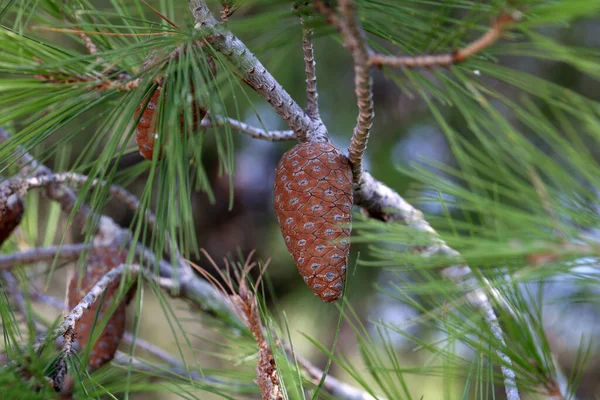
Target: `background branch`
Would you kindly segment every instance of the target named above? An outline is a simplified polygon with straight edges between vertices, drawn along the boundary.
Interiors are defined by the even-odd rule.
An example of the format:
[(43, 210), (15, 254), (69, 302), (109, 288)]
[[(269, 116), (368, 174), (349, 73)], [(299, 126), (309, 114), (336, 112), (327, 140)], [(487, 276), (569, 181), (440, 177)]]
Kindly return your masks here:
[(496, 42), (501, 37), (508, 25), (516, 21), (520, 18), (520, 13), (514, 12), (511, 14), (503, 12), (494, 22), (486, 33), (476, 40), (470, 43), (466, 46), (453, 52), (449, 53), (434, 55), (402, 56), (395, 56), (379, 54), (371, 54), (369, 61), (370, 64), (375, 66), (406, 67), (418, 67), (447, 66), (465, 61), (472, 56), (482, 51)]
[(62, 323), (57, 326), (54, 330), (44, 337), (40, 338), (35, 342), (33, 347), (35, 351), (39, 351), (44, 342), (52, 342), (57, 338), (70, 330), (74, 330), (76, 324), (81, 318), (86, 310), (89, 310), (106, 289), (109, 285), (121, 277), (127, 268), (134, 273), (139, 272), (139, 266), (135, 265), (130, 265), (123, 264), (114, 268), (103, 276), (82, 299), (68, 314)]

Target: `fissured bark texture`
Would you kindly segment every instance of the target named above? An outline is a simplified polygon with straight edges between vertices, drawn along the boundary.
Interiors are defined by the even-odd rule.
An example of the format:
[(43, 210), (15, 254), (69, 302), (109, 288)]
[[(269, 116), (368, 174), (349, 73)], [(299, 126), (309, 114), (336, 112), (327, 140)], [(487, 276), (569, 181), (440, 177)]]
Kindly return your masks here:
[(324, 301), (331, 302), (341, 297), (347, 267), (346, 263), (350, 248), (349, 238), (351, 233), (351, 213), (353, 202), (352, 171), (349, 161), (338, 148), (328, 143), (303, 143), (297, 145), (284, 154), (277, 167), (274, 188), (274, 204), (277, 217), (285, 243), (305, 281), (314, 293)]

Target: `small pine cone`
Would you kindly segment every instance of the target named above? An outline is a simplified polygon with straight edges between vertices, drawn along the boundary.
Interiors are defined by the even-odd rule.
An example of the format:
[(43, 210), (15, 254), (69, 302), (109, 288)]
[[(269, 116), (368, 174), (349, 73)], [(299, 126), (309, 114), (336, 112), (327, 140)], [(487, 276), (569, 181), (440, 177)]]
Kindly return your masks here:
[[(141, 155), (146, 159), (151, 161), (153, 156), (155, 142), (158, 137), (158, 133), (156, 127), (158, 113), (156, 112), (159, 106), (160, 94), (163, 89), (162, 86), (158, 86), (151, 96), (146, 108), (142, 110), (143, 106), (146, 102), (145, 98), (138, 107), (135, 114), (136, 120), (141, 111), (142, 114), (135, 131), (137, 144)], [(206, 109), (198, 105), (194, 100), (191, 105), (193, 114), (193, 121), (192, 130), (196, 131), (207, 113)], [(214, 61), (211, 57), (207, 56), (207, 62), (214, 78), (217, 73)], [(181, 129), (183, 130), (184, 124), (184, 116), (182, 111), (180, 118)], [(194, 86), (190, 78), (190, 83), (191, 93), (194, 93)], [(159, 160), (163, 154), (159, 154)]]
[(11, 193), (11, 190), (5, 186), (0, 186), (0, 199), (6, 199), (6, 202), (0, 201), (0, 247), (11, 234), (21, 221), (25, 210), (25, 205), (21, 197), (17, 194)]
[(352, 172), (349, 161), (338, 148), (328, 143), (303, 143), (295, 146), (283, 156), (277, 167), (274, 188), (274, 204), (278, 222), (288, 249), (305, 281), (316, 295), (328, 303), (341, 297), (346, 269), (346, 262), (350, 248), (349, 239), (351, 231), (351, 213), (353, 202)]
[[(81, 300), (102, 277), (112, 269), (126, 262), (127, 251), (122, 249), (116, 244), (111, 246), (95, 248), (90, 253), (86, 273), (78, 288), (78, 274), (70, 281), (68, 301), (69, 309), (75, 307)], [(88, 363), (91, 368), (98, 369), (113, 359), (125, 330), (126, 310), (126, 304), (131, 298), (134, 293), (130, 290), (125, 299), (118, 305), (94, 346), (89, 355)], [(114, 296), (118, 291), (121, 282), (117, 280), (107, 287), (102, 304), (100, 304), (100, 299), (90, 309), (85, 311), (81, 319), (76, 323), (75, 328), (76, 337), (82, 347), (86, 346), (92, 334), (91, 330), (97, 315), (96, 325), (100, 322), (104, 314), (110, 307)]]

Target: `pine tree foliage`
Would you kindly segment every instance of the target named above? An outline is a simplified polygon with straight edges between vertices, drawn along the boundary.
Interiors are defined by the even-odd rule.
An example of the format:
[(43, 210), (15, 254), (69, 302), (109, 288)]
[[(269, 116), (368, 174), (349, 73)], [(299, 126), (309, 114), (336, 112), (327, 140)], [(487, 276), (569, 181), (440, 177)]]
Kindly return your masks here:
[[(419, 69), (381, 66), (379, 77), (415, 104), (422, 104), (444, 136), (453, 156), (450, 162), (428, 159), (392, 169), (373, 166), (372, 174), (394, 188), (409, 186), (403, 197), (417, 208), (440, 211), (425, 215), (440, 237), (401, 223), (388, 223), (355, 212), (352, 243), (362, 249), (340, 302), (335, 305), (336, 326), (332, 344), (306, 334), (305, 339), (329, 360), (324, 370), (313, 368), (294, 346), (289, 320), (294, 318), (278, 306), (267, 268), (261, 285), (248, 273), (246, 256), (230, 258), (222, 277), (238, 277), (227, 289), (202, 271), (216, 288), (229, 294), (252, 292), (265, 347), (257, 349), (256, 327), (233, 306), (230, 315), (209, 307), (180, 310), (157, 280), (143, 273), (123, 280), (122, 301), (127, 284), (138, 288), (131, 305), (133, 326), (114, 362), (96, 371), (86, 370), (86, 352), (75, 352), (67, 359), (51, 345), (34, 350), (37, 336), (63, 322), (56, 312), (48, 314), (37, 308), (27, 281), (42, 275), (49, 284), (68, 262), (55, 259), (42, 266), (10, 268), (19, 285), (12, 288), (3, 274), (0, 307), (7, 365), (0, 372), (0, 386), (6, 398), (52, 398), (62, 395), (47, 383), (67, 369), (72, 398), (136, 398), (137, 393), (173, 394), (182, 398), (256, 398), (266, 393), (255, 384), (257, 360), (270, 353), (282, 399), (325, 398), (403, 399), (438, 398), (492, 399), (505, 397), (506, 368), (514, 372), (521, 397), (573, 399), (585, 392), (578, 386), (590, 365), (595, 365), (597, 327), (576, 339), (572, 365), (559, 364), (551, 337), (570, 326), (547, 326), (546, 309), (560, 305), (566, 313), (597, 306), (600, 257), (600, 104), (594, 96), (564, 82), (535, 76), (526, 63), (503, 63), (514, 59), (558, 66), (597, 87), (600, 50), (561, 41), (558, 35), (581, 21), (598, 21), (599, 0), (430, 1), (362, 0), (354, 2), (371, 48), (384, 55), (451, 54), (489, 31), (491, 22), (507, 11), (514, 19), (497, 43), (459, 64)], [(227, 56), (206, 41), (185, 1), (8, 0), (0, 3), (0, 124), (13, 134), (0, 145), (0, 174), (14, 176), (21, 148), (36, 155), (39, 161), (91, 178), (78, 187), (78, 207), (86, 204), (101, 213), (111, 198), (110, 183), (125, 186), (139, 179), (146, 180), (130, 227), (132, 249), (140, 243), (177, 265), (177, 249), (184, 258), (199, 258), (204, 269), (210, 265), (198, 242), (192, 194), (200, 191), (212, 202), (218, 201), (207, 165), (216, 160), (219, 174), (229, 180), (228, 208), (233, 209), (235, 156), (246, 144), (233, 126), (218, 119), (255, 120), (259, 131), (289, 128), (283, 124), (273, 127), (260, 99), (242, 80)], [(352, 70), (352, 60), (342, 45), (345, 39), (311, 3), (284, 0), (208, 1), (213, 14), (229, 16), (225, 28), (235, 33), (278, 79), (296, 83), (288, 89), (297, 102), (304, 105), (300, 13), (314, 34), (323, 118), (336, 142), (349, 141), (356, 118), (352, 79), (337, 73)], [(27, 210), (18, 235), (3, 245), (2, 255), (72, 240), (56, 205), (44, 206), (46, 200), (34, 192), (27, 195)], [(375, 285), (379, 296), (416, 312), (401, 324), (365, 315), (352, 275), (361, 269), (386, 278)], [(178, 351), (167, 366), (144, 345), (139, 319), (149, 298), (156, 300)], [(139, 110), (159, 84), (162, 88), (156, 113), (158, 133), (153, 159), (122, 167), (137, 151), (135, 129), (140, 120)], [(482, 312), (467, 298), (478, 289), (491, 300), (505, 341), (500, 341)], [(457, 284), (439, 272), (452, 265), (468, 265), (473, 273)], [(375, 101), (376, 115), (370, 146), (391, 141), (376, 125), (386, 110)], [(352, 334), (358, 357), (337, 349), (343, 326)], [(100, 218), (89, 218), (83, 230), (86, 242), (93, 240)], [(441, 237), (459, 256), (423, 251), (438, 245)], [(320, 46), (346, 66), (319, 63)], [(15, 293), (23, 291), (26, 320), (13, 307)], [(324, 377), (332, 366), (355, 387)], [(399, 336), (418, 355), (407, 360), (397, 344)], [(200, 108), (209, 109), (209, 119), (195, 127), (195, 118)], [(111, 315), (96, 315), (96, 339)], [(574, 289), (562, 297), (553, 292), (565, 281)], [(420, 381), (440, 383), (442, 389), (433, 395)], [(77, 260), (77, 268), (85, 270), (87, 252)], [(155, 212), (155, 224), (148, 223), (147, 210)], [(214, 76), (208, 59), (214, 60), (218, 73)], [(74, 225), (76, 208), (65, 224)], [(93, 179), (109, 183), (94, 186)], [(336, 113), (337, 106), (351, 110)]]

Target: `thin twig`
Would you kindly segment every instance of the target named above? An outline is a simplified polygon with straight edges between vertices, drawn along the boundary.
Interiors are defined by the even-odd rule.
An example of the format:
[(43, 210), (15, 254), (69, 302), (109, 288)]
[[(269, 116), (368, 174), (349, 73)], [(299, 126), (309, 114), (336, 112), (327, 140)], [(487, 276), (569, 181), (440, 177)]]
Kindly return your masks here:
[[(104, 187), (108, 186), (109, 193), (117, 200), (132, 210), (136, 211), (140, 209), (141, 202), (137, 197), (122, 187), (114, 184), (109, 185), (105, 182), (95, 179), (90, 179), (88, 176), (71, 172), (65, 172), (63, 173), (51, 173), (44, 175), (25, 178), (14, 177), (6, 183), (16, 191), (26, 191), (31, 189), (44, 187), (54, 184), (65, 184), (69, 183), (81, 186), (89, 184), (93, 187)], [(156, 218), (150, 209), (146, 209), (145, 217), (149, 226), (152, 230), (156, 230)]]
[(266, 131), (263, 129), (249, 125), (243, 122), (231, 118), (210, 114), (205, 117), (201, 123), (201, 128), (208, 128), (216, 126), (230, 126), (231, 128), (247, 134), (255, 138), (271, 141), (298, 140), (292, 130), (284, 130)]
[(368, 45), (366, 35), (355, 15), (355, 8), (352, 0), (340, 0), (339, 5), (340, 13), (343, 18), (339, 19), (330, 8), (324, 5), (321, 1), (316, 2), (318, 9), (326, 15), (330, 23), (337, 27), (344, 39), (344, 44), (352, 54), (355, 75), (354, 80), (356, 98), (359, 113), (348, 150), (348, 157), (352, 165), (354, 184), (358, 186), (362, 185), (364, 168), (363, 159), (375, 114), (373, 100), (373, 83), (369, 61), (372, 51)]
[(231, 391), (234, 387), (242, 390), (247, 390), (256, 387), (249, 384), (247, 385), (234, 380), (229, 381), (214, 377), (194, 371), (187, 370), (185, 366), (175, 365), (152, 365), (129, 355), (121, 351), (117, 351), (112, 361), (112, 364), (128, 368), (130, 367), (135, 371), (148, 373), (160, 377), (172, 379), (176, 376), (187, 379), (191, 378), (195, 381), (213, 385), (221, 385)]
[(74, 329), (77, 322), (83, 315), (86, 310), (89, 310), (110, 284), (120, 278), (126, 270), (134, 272), (139, 271), (139, 266), (135, 265), (130, 265), (122, 264), (110, 271), (102, 277), (73, 309), (69, 313), (65, 318), (63, 322), (44, 338), (44, 337), (39, 338), (34, 344), (33, 348), (36, 352), (41, 348), (44, 343), (53, 341), (60, 336), (65, 334), (69, 329)]
[(318, 103), (317, 79), (316, 74), (316, 64), (314, 56), (314, 51), (312, 39), (313, 35), (313, 29), (306, 27), (305, 17), (301, 17), (303, 37), (303, 48), (306, 79), (307, 101), (306, 112), (308, 116), (314, 119), (320, 119)]
[(58, 246), (53, 246), (41, 248), (36, 248), (22, 252), (2, 255), (0, 257), (0, 270), (6, 270), (21, 265), (30, 264), (38, 262), (46, 262), (55, 260), (60, 261), (73, 261), (77, 259), (82, 252), (89, 250), (94, 246), (90, 243), (78, 243), (76, 244), (69, 244)]
[[(329, 375), (327, 375), (324, 382), (323, 387), (328, 393), (337, 398), (348, 400), (385, 400), (385, 398), (378, 396), (374, 396), (366, 392), (344, 383)], [(315, 366), (308, 360), (292, 351), (290, 346), (286, 344), (285, 349), (289, 356), (295, 358), (300, 366), (301, 366), (314, 381), (317, 385), (323, 376), (323, 371)]]
[(369, 59), (369, 64), (375, 66), (406, 67), (418, 67), (447, 66), (459, 63), (464, 61), (495, 43), (502, 35), (508, 26), (520, 18), (520, 13), (514, 12), (511, 14), (504, 12), (496, 19), (486, 33), (476, 40), (470, 43), (466, 46), (453, 52), (449, 53), (434, 55), (404, 56), (395, 56), (379, 54), (372, 54)]

